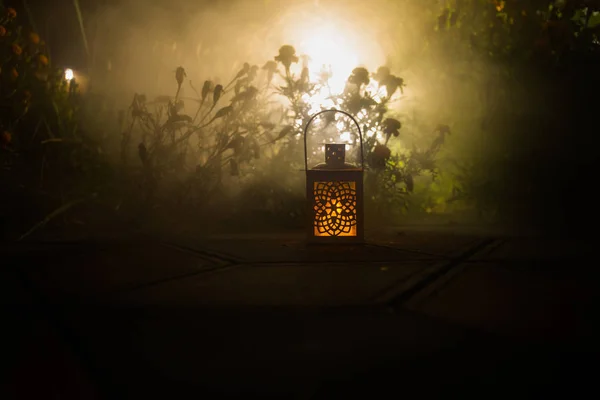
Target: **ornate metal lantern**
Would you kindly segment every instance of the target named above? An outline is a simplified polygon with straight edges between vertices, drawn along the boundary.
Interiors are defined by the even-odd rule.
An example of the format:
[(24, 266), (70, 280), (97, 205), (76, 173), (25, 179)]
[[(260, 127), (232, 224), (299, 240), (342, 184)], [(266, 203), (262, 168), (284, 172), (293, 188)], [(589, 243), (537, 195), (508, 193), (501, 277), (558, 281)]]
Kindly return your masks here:
[[(317, 243), (359, 243), (364, 241), (364, 215), (363, 183), (364, 167), (363, 144), (362, 133), (358, 123), (352, 115), (343, 111), (332, 109), (318, 112), (310, 118), (304, 130), (304, 140), (306, 183), (309, 222), (307, 235), (310, 242)], [(346, 144), (325, 144), (325, 162), (308, 169), (307, 134), (308, 128), (316, 117), (327, 112), (336, 112), (341, 113), (349, 117), (357, 127), (360, 141), (360, 166), (345, 161)]]

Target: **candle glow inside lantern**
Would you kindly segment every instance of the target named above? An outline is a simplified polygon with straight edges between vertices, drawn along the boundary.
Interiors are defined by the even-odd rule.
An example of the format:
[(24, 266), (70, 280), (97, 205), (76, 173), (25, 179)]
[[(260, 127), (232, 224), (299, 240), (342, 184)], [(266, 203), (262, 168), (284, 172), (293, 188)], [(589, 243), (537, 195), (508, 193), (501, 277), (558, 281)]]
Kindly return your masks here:
[[(348, 112), (332, 109), (319, 112), (312, 116), (304, 129), (304, 139), (307, 203), (309, 221), (307, 229), (308, 241), (315, 243), (360, 243), (364, 241), (364, 205), (363, 183), (364, 167), (362, 133), (356, 120)], [(328, 112), (337, 112), (348, 116), (354, 123), (358, 129), (360, 141), (360, 166), (349, 163), (345, 160), (346, 144), (325, 144), (325, 162), (308, 169), (307, 135), (308, 127), (318, 115)]]

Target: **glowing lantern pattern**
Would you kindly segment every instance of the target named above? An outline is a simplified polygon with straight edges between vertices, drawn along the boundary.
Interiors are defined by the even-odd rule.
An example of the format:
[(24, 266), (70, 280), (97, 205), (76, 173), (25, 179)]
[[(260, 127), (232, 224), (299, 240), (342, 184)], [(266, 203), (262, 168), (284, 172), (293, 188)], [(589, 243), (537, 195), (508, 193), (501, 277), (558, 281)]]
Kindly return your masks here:
[[(327, 243), (362, 242), (364, 238), (363, 213), (363, 182), (364, 166), (362, 132), (356, 120), (349, 113), (339, 110), (331, 109), (316, 113), (309, 120), (304, 131), (304, 140), (306, 183), (309, 223), (307, 232), (309, 241), (317, 243)], [(308, 169), (307, 134), (309, 126), (316, 117), (327, 112), (338, 112), (350, 117), (358, 129), (360, 141), (360, 166), (345, 162), (345, 144), (325, 144), (325, 162)]]

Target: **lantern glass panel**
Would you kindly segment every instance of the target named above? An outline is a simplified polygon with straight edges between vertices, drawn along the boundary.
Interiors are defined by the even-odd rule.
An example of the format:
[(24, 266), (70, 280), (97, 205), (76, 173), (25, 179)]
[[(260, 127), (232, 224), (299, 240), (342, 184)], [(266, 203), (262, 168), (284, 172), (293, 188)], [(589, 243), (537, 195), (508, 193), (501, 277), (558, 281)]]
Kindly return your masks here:
[(326, 182), (313, 182), (314, 210), (314, 235), (319, 237), (328, 236), (357, 236), (357, 201), (356, 182), (350, 181), (330, 181)]

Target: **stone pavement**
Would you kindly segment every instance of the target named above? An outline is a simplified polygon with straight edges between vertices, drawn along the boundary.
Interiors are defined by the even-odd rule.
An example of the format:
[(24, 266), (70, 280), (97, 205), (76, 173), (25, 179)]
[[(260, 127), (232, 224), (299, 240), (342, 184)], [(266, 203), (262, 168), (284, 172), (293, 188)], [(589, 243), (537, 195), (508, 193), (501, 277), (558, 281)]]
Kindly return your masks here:
[[(598, 302), (594, 283), (599, 274), (583, 261), (594, 255), (595, 247), (566, 241), (484, 236), (478, 232), (385, 230), (370, 235), (367, 246), (308, 246), (299, 233), (289, 232), (268, 235), (148, 236), (66, 243), (22, 243), (3, 246), (2, 304), (13, 332), (7, 365), (11, 382), (20, 382), (32, 373), (23, 366), (23, 354), (28, 354), (27, 363), (45, 369), (47, 382), (64, 382), (53, 390), (67, 398), (93, 398), (188, 397), (189, 392), (210, 397), (333, 398), (351, 395), (372, 396), (388, 390), (440, 397), (486, 388), (499, 396), (512, 393), (513, 387), (557, 393), (565, 371), (576, 371), (578, 356), (597, 357), (593, 308)], [(10, 393), (23, 392), (14, 384), (6, 386)], [(562, 376), (550, 386), (547, 379)], [(580, 383), (569, 392), (586, 386)]]

